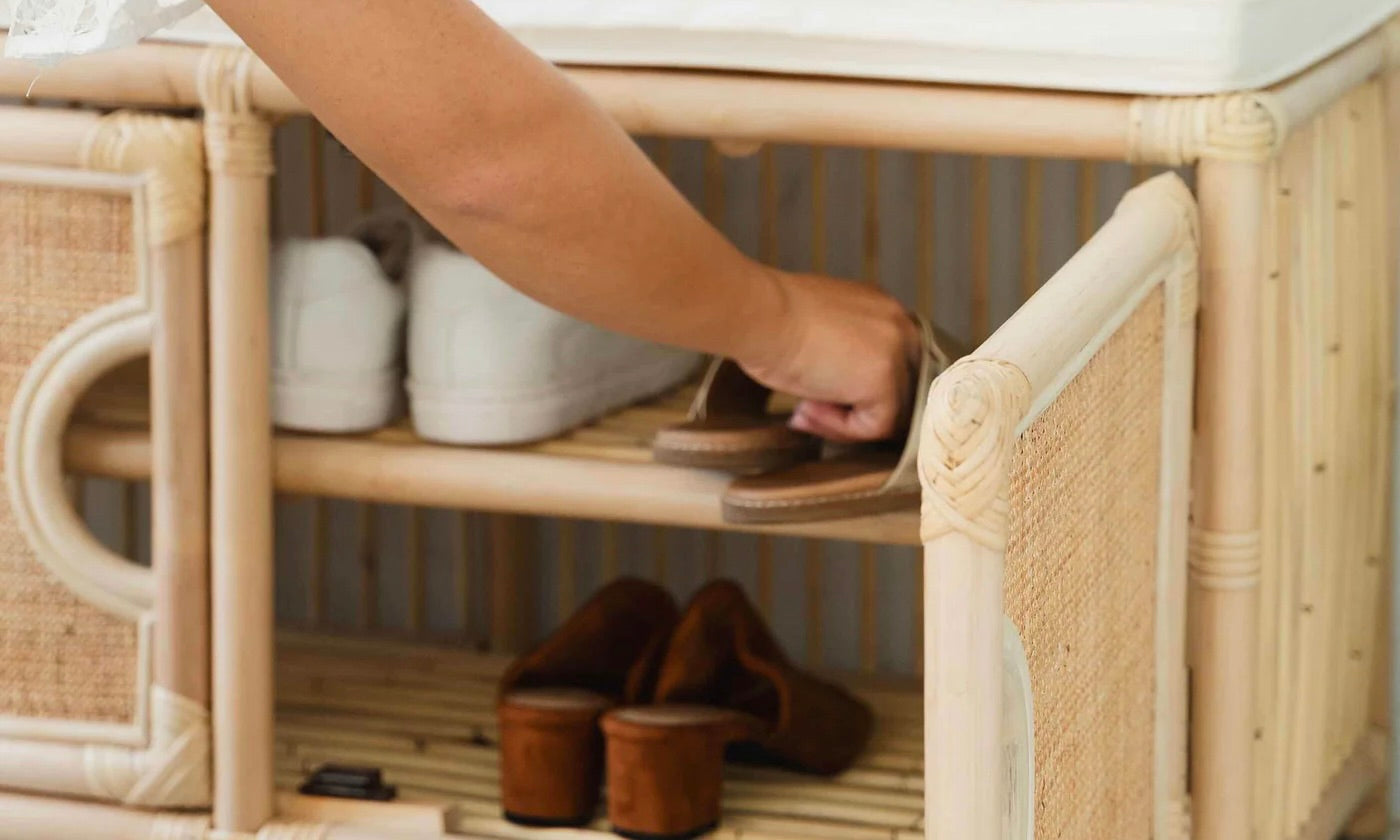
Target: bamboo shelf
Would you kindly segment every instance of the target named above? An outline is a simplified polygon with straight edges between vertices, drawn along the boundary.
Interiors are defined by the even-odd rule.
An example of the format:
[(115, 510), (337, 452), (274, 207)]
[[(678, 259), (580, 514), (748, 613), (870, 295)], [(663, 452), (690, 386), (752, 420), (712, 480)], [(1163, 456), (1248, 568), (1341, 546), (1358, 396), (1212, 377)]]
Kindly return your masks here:
[[(274, 485), (284, 493), (385, 503), (739, 531), (918, 546), (918, 511), (780, 526), (757, 526), (726, 523), (721, 519), (719, 498), (730, 479), (726, 474), (653, 464), (649, 444), (658, 428), (683, 420), (694, 386), (685, 385), (650, 401), (624, 409), (557, 438), (525, 446), (483, 448), (434, 445), (418, 439), (406, 423), (365, 436), (319, 436), (278, 432), (274, 442)], [(141, 365), (129, 365), (102, 379), (80, 403), (67, 436), (64, 461), (71, 472), (130, 480), (150, 478), (150, 450), (146, 419), (148, 401)]]
[[(496, 683), (507, 659), (444, 646), (283, 633), (279, 638), (276, 739), (278, 788), (289, 791), (321, 763), (334, 762), (379, 766), (404, 800), (428, 803), (444, 809), (450, 833), (486, 838), (540, 837), (539, 831), (519, 828), (501, 819), (499, 810), (494, 698)], [(851, 685), (876, 711), (878, 725), (867, 753), (852, 770), (835, 779), (813, 778), (776, 770), (731, 766), (726, 780), (723, 822), (713, 838), (760, 840), (913, 840), (923, 839), (922, 698), (917, 680), (862, 680)], [(574, 838), (613, 837), (602, 818), (588, 829), (549, 835)]]

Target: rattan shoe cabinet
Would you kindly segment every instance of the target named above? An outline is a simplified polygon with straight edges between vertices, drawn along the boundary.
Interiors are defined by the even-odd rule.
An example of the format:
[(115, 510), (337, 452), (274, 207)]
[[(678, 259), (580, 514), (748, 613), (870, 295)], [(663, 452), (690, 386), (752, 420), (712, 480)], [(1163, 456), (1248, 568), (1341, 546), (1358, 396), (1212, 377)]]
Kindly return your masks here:
[[(922, 434), (922, 512), (760, 530), (756, 585), (766, 610), (782, 603), (764, 547), (787, 537), (923, 547), (923, 598), (913, 597), (921, 678), (851, 677), (880, 719), (868, 757), (834, 781), (737, 768), (727, 783), (723, 836), (738, 838), (1331, 838), (1383, 786), (1392, 367), (1397, 36), (1393, 23), (1274, 89), (1199, 98), (1147, 98), (684, 71), (573, 69), (568, 71), (666, 166), (680, 137), (703, 141), (706, 197), (732, 164), (757, 170), (756, 251), (778, 259), (784, 220), (774, 210), (773, 161), (796, 149), (819, 163), (831, 147), (850, 147), (871, 198), (894, 149), (915, 187), (931, 180), (933, 155), (958, 158), (969, 175), (965, 274), (916, 286), (911, 302), (942, 319), (955, 308), (975, 351), (936, 382)], [(529, 539), (520, 514), (718, 531), (721, 477), (649, 464), (646, 435), (680, 415), (684, 394), (668, 396), (552, 442), (501, 451), (427, 447), (402, 428), (350, 439), (274, 434), (269, 426), (266, 255), (274, 217), (274, 140), (307, 126), (301, 105), (256, 58), (239, 49), (149, 44), (47, 70), (31, 91), (43, 107), (0, 108), (0, 386), (5, 484), (0, 530), (0, 838), (319, 838), (535, 836), (498, 819), (490, 692), (507, 653), (531, 635), (511, 610), (545, 586), (510, 554)], [(307, 631), (274, 633), (274, 493), (489, 512), (497, 563), (488, 585), (490, 650), (330, 634), (318, 600)], [(87, 474), (150, 484), (150, 564), (133, 564), (87, 532), (74, 488)], [(383, 766), (405, 799), (380, 805), (300, 797), (287, 792), (308, 765), (332, 759)], [(911, 188), (901, 206), (919, 277), (935, 273), (929, 192)], [(1006, 249), (989, 234), (989, 196), (1010, 171), (1025, 220)], [(878, 652), (879, 554), (860, 548), (862, 645)], [(871, 280), (899, 218), (872, 199), (858, 228)], [(1048, 270), (1040, 219), (1077, 215), (1083, 246)], [(1055, 157), (1080, 161), (1067, 207), (1044, 188)], [(1141, 184), (1096, 211), (1106, 161)], [(999, 312), (988, 291), (1013, 254), (1019, 304)], [(35, 79), (25, 66), (0, 63), (0, 95), (22, 97)], [(578, 594), (561, 537), (548, 587)], [(325, 175), (317, 152), (306, 212), (324, 215)], [(827, 184), (818, 164), (804, 190), (823, 213)], [(307, 576), (323, 575), (324, 520)], [(421, 600), (426, 580), (410, 566), (406, 588)], [(806, 241), (819, 255), (827, 232), (818, 224)]]

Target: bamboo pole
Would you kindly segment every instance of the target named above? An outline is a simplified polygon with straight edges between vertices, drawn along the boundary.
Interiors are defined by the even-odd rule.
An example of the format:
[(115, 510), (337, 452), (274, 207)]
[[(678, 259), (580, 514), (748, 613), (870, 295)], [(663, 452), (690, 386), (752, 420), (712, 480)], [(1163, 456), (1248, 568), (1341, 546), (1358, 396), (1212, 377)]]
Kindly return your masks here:
[(1001, 649), (1004, 554), (984, 547), (960, 532), (951, 532), (925, 546), (926, 563), (932, 564), (925, 576), (925, 770), (925, 837), (931, 840), (956, 837), (992, 840), (1001, 821), (1002, 769), (989, 763), (988, 758), (1001, 756), (1002, 653)]
[(936, 303), (935, 248), (934, 222), (935, 190), (934, 159), (932, 155), (922, 154), (916, 160), (916, 178), (917, 184), (915, 206), (916, 233), (919, 243), (917, 258), (918, 282), (916, 297), (917, 312), (932, 320)]
[(715, 531), (706, 531), (703, 536), (703, 569), (705, 579), (710, 580), (719, 577), (723, 556), (723, 552), (720, 534)]
[[(632, 134), (708, 138), (751, 144), (758, 142), (813, 142), (827, 145), (888, 147), (1002, 155), (1045, 154), (1122, 160), (1126, 155), (1129, 99), (1123, 96), (926, 85), (701, 71), (662, 71), (625, 68), (565, 68), (566, 73)], [(83, 56), (40, 74), (21, 61), (0, 64), (0, 94), (52, 98), (78, 98), (88, 102), (163, 107), (198, 106), (195, 76), (204, 47), (152, 43), (110, 54)], [(269, 113), (306, 113), (304, 105), (260, 62), (254, 62), (249, 73), (250, 104)]]
[[(665, 528), (654, 526), (650, 529), (651, 541), (651, 550), (653, 557), (653, 570), (654, 580), (665, 588), (668, 577), (668, 552)], [(762, 561), (761, 552), (759, 561), (761, 567)]]
[(211, 539), (213, 646), (214, 826), (225, 831), (256, 831), (273, 816), (272, 692), (273, 650), (273, 556), (268, 311), (269, 178), (272, 172), (271, 126), (246, 110), (247, 57), (211, 51), (200, 71), (200, 93), (206, 107), (205, 130), (210, 177), (209, 304), (211, 464)]
[(491, 621), (490, 644), (492, 651), (516, 654), (529, 643), (533, 626), (533, 598), (530, 569), (534, 555), (533, 535), (530, 521), (524, 517), (500, 515), (491, 517), (489, 527), (491, 575)]
[[(804, 545), (804, 577), (806, 585), (806, 657), (809, 665), (819, 666), (824, 660), (824, 595), (823, 590), (825, 549), (822, 543), (807, 539)], [(811, 150), (810, 173), (812, 194), (811, 217), (811, 236), (812, 242), (811, 265), (814, 273), (825, 273), (828, 259), (827, 192), (827, 180), (825, 150), (814, 146)]]
[(979, 156), (972, 159), (970, 208), (970, 223), (971, 279), (970, 316), (974, 345), (986, 339), (991, 331), (989, 302), (990, 296), (990, 229), (989, 163), (986, 157)]
[(1098, 173), (1096, 164), (1091, 161), (1080, 161), (1078, 165), (1078, 206), (1077, 225), (1078, 241), (1080, 245), (1088, 241), (1097, 228), (1098, 204)]
[[(859, 634), (860, 668), (866, 672), (873, 672), (878, 664), (879, 643), (878, 632), (878, 560), (875, 544), (863, 543), (860, 547), (860, 563), (861, 589)], [(880, 184), (879, 151), (867, 150), (864, 157), (863, 235), (864, 277), (866, 283), (881, 289), (879, 188)]]
[[(787, 525), (753, 526), (724, 522), (714, 502), (729, 480), (723, 475), (608, 458), (591, 459), (515, 451), (411, 446), (375, 438), (319, 438), (285, 434), (275, 440), (276, 487), (283, 492), (445, 508), (483, 510), (584, 519), (631, 521), (682, 527), (905, 545), (917, 544), (917, 514), (904, 512)], [(64, 458), (68, 469), (86, 474), (133, 478), (149, 476), (149, 438), (144, 432), (78, 423), (66, 435)]]
[(601, 545), (602, 567), (604, 581), (611, 581), (617, 579), (621, 573), (618, 527), (617, 523), (608, 522), (602, 524)]
[(378, 593), (379, 589), (379, 544), (378, 507), (371, 503), (362, 505), (365, 514), (357, 519), (357, 560), (359, 575), (359, 593), (360, 597), (359, 624), (362, 629), (373, 629), (379, 625)]
[[(313, 627), (321, 621), (323, 615), (322, 592), (329, 535), (327, 501), (320, 497), (310, 497), (312, 546), (308, 561), (308, 616)], [(325, 235), (325, 221), (324, 128), (313, 117), (306, 120), (307, 136), (307, 165), (308, 233), (312, 238)]]
[(361, 162), (357, 168), (357, 205), (361, 213), (368, 213), (373, 211), (375, 204), (375, 195), (376, 177), (374, 173), (368, 166)]
[(154, 634), (153, 682), (206, 708), (210, 700), (209, 419), (203, 236), (195, 235), (156, 250), (153, 270), (162, 280), (153, 290), (162, 328), (155, 331), (151, 359), (151, 407), (153, 428), (162, 431), (153, 435), (151, 495), (151, 563), (157, 574), (155, 578), (158, 632)]
[(469, 639), (473, 620), (473, 593), (471, 568), (473, 555), (472, 549), (474, 532), (471, 515), (465, 511), (457, 513), (456, 518), (458, 537), (453, 558), (453, 572), (455, 596), (454, 601), (461, 613), (461, 634), (464, 639)]
[(1202, 252), (1200, 354), (1197, 393), (1197, 481), (1192, 556), (1192, 608), (1195, 633), (1192, 734), (1192, 787), (1199, 840), (1225, 840), (1247, 836), (1252, 826), (1254, 666), (1259, 564), (1260, 486), (1259, 343), (1260, 239), (1265, 168), (1258, 164), (1206, 160), (1198, 168)]
[(311, 237), (323, 237), (326, 231), (326, 186), (324, 156), (326, 132), (317, 119), (309, 118), (307, 122), (307, 186), (309, 205), (309, 225), (308, 232)]
[[(778, 214), (778, 201), (776, 169), (773, 146), (764, 146), (760, 159), (760, 214), (759, 248), (762, 261), (771, 266), (777, 266), (779, 259)], [(765, 535), (759, 535), (755, 549), (756, 555), (757, 602), (761, 613), (771, 620), (774, 606), (773, 573), (773, 546), (771, 538)]]
[(310, 499), (310, 527), (311, 545), (308, 560), (307, 591), (307, 624), (312, 627), (321, 627), (326, 620), (324, 605), (325, 582), (326, 578), (325, 572), (330, 539), (329, 518), (326, 503), (322, 499), (314, 497)]
[(425, 628), (426, 596), (426, 586), (425, 523), (423, 509), (415, 506), (408, 508), (408, 522), (405, 537), (405, 552), (407, 579), (407, 618), (408, 628), (411, 633), (421, 635)]
[(572, 520), (561, 520), (559, 524), (560, 530), (559, 538), (560, 544), (558, 557), (559, 565), (557, 622), (561, 624), (571, 616), (578, 604), (578, 586), (577, 582), (578, 560), (577, 542), (578, 538), (578, 524)]
[[(920, 154), (916, 162), (917, 187), (915, 207), (917, 236), (919, 240), (918, 259), (918, 279), (916, 306), (919, 313), (932, 322), (935, 318), (936, 292), (934, 209), (936, 205), (935, 158), (930, 154)], [(922, 674), (924, 666), (924, 634), (923, 567), (922, 558), (916, 555), (914, 562), (916, 582), (914, 599), (913, 618), (910, 624), (913, 673)]]
[(141, 527), (138, 491), (139, 484), (132, 482), (123, 482), (118, 486), (120, 513), (118, 519), (119, 527), (118, 550), (123, 557), (133, 560), (137, 559), (139, 536)]
[(0, 793), (0, 812), (6, 815), (0, 823), (0, 837), (4, 840), (69, 840), (75, 836), (95, 840), (149, 840), (156, 837), (185, 838), (204, 837), (208, 827), (208, 817), (151, 812), (117, 806), (13, 793)]
[(1028, 159), (1024, 162), (1023, 181), (1025, 193), (1022, 206), (1021, 243), (1021, 296), (1023, 301), (1029, 299), (1039, 287), (1041, 282), (1041, 257), (1043, 233), (1042, 222), (1044, 168), (1042, 160)]
[(805, 567), (804, 571), (805, 593), (806, 660), (809, 666), (820, 667), (825, 661), (824, 638), (824, 551), (821, 543), (813, 540), (806, 540), (805, 545)]

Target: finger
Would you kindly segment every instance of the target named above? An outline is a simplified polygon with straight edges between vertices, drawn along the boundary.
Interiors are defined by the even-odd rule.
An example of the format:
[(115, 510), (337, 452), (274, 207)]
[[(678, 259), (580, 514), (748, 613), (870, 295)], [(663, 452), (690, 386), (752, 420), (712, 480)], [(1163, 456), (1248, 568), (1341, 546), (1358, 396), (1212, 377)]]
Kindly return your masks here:
[(805, 401), (800, 403), (794, 413), (792, 422), (793, 428), (839, 443), (856, 443), (864, 438), (852, 437), (847, 430), (849, 408), (831, 403), (816, 401)]
[(844, 419), (843, 433), (855, 440), (864, 441), (878, 441), (892, 437), (896, 431), (899, 408), (896, 401), (890, 400), (855, 406), (847, 413)]

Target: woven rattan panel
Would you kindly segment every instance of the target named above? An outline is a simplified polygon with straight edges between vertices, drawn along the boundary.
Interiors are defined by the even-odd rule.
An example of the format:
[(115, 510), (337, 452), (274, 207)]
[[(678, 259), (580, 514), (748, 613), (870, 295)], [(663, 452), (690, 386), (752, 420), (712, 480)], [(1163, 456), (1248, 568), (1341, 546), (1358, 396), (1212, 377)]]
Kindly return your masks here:
[(1007, 612), (1023, 634), (1032, 681), (1036, 730), (1036, 835), (1039, 840), (1080, 840), (1084, 838), (1146, 838), (1151, 836), (1154, 711), (1154, 629), (1163, 374), (1163, 295), (1159, 288), (1138, 309), (1026, 432), (1018, 445), (1011, 486), (1011, 539), (1008, 547)]
[[(58, 333), (81, 316), (133, 292), (136, 274), (132, 245), (132, 207), (129, 197), (0, 183), (0, 438), (7, 428), (12, 399), (31, 361)], [(0, 493), (0, 681), (0, 715), (106, 722), (128, 722), (134, 715), (136, 644), (135, 627), (78, 600), (37, 561), (16, 524), (8, 493)], [(0, 446), (0, 467), (8, 467)]]

